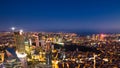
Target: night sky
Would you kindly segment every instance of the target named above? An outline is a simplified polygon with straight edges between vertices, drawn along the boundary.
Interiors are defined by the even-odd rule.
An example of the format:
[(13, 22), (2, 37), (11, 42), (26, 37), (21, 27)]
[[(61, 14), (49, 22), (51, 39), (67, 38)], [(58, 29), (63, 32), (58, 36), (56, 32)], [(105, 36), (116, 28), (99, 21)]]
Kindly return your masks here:
[(17, 27), (18, 29), (21, 28), (25, 30), (26, 31), (70, 31), (77, 32), (75, 31), (92, 32), (120, 32), (120, 0), (0, 0), (0, 31), (8, 30), (13, 26)]

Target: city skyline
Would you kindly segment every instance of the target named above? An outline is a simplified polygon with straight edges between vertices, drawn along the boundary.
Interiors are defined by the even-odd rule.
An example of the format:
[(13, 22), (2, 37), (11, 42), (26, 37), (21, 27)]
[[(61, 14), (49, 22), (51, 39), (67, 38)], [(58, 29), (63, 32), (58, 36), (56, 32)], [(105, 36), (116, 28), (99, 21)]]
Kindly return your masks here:
[(75, 31), (82, 32), (120, 32), (120, 19), (119, 21), (120, 15), (120, 1), (118, 0), (101, 0), (97, 1), (93, 0), (79, 0), (81, 1), (74, 0), (76, 1), (71, 0), (67, 1), (68, 0), (55, 0), (35, 1), (22, 1), (16, 0), (12, 1), (8, 0), (1, 0), (0, 3), (0, 10), (1, 8), (0, 15), (0, 31), (8, 30), (9, 28), (14, 26), (18, 28), (21, 28), (27, 31), (70, 31), (77, 32)]

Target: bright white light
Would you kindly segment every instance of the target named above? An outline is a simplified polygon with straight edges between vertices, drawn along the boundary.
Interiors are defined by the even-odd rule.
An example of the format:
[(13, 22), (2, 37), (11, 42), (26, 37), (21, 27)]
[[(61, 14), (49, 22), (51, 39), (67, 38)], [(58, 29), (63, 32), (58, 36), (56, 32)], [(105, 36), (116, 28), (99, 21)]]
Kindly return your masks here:
[(15, 29), (15, 27), (10, 28), (14, 31)]
[(21, 36), (23, 32), (23, 31), (21, 28), (20, 33)]
[(118, 41), (120, 42), (120, 38)]
[(55, 64), (58, 64), (60, 62), (58, 61), (57, 60)]
[(23, 32), (22, 28), (20, 31), (21, 32)]
[(108, 62), (108, 59), (107, 58), (103, 58), (104, 61), (107, 62)]
[(59, 43), (57, 44), (64, 45), (64, 43), (63, 43)]
[(18, 53), (16, 50), (16, 53), (19, 59), (20, 58), (24, 58), (28, 55), (26, 53), (20, 54), (22, 53)]

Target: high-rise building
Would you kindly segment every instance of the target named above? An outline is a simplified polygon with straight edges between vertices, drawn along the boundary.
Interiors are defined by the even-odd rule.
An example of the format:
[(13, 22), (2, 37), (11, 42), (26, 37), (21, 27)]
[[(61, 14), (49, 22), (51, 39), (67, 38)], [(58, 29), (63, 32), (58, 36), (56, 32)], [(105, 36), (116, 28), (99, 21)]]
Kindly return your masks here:
[(24, 38), (24, 34), (23, 36), (22, 32), (16, 32), (15, 35), (15, 39), (16, 49), (16, 53), (22, 64), (23, 68), (27, 68), (27, 62), (26, 58), (27, 54), (25, 52), (25, 47), (24, 40), (25, 42)]
[(25, 51), (24, 40), (24, 36), (22, 35), (18, 32), (16, 32), (15, 35), (15, 43), (17, 52), (22, 53), (26, 52)]
[(46, 64), (48, 65), (52, 65), (52, 52), (51, 48), (51, 44), (48, 40), (48, 42), (46, 42)]

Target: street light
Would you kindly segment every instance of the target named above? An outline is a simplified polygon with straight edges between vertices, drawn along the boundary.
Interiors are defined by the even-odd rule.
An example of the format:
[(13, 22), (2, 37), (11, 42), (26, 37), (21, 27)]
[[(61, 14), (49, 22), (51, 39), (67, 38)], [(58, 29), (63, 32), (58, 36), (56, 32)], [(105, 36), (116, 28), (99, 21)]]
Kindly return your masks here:
[(12, 29), (13, 32), (15, 29), (15, 27), (10, 28)]
[(20, 33), (21, 36), (23, 32), (23, 31), (21, 28)]

